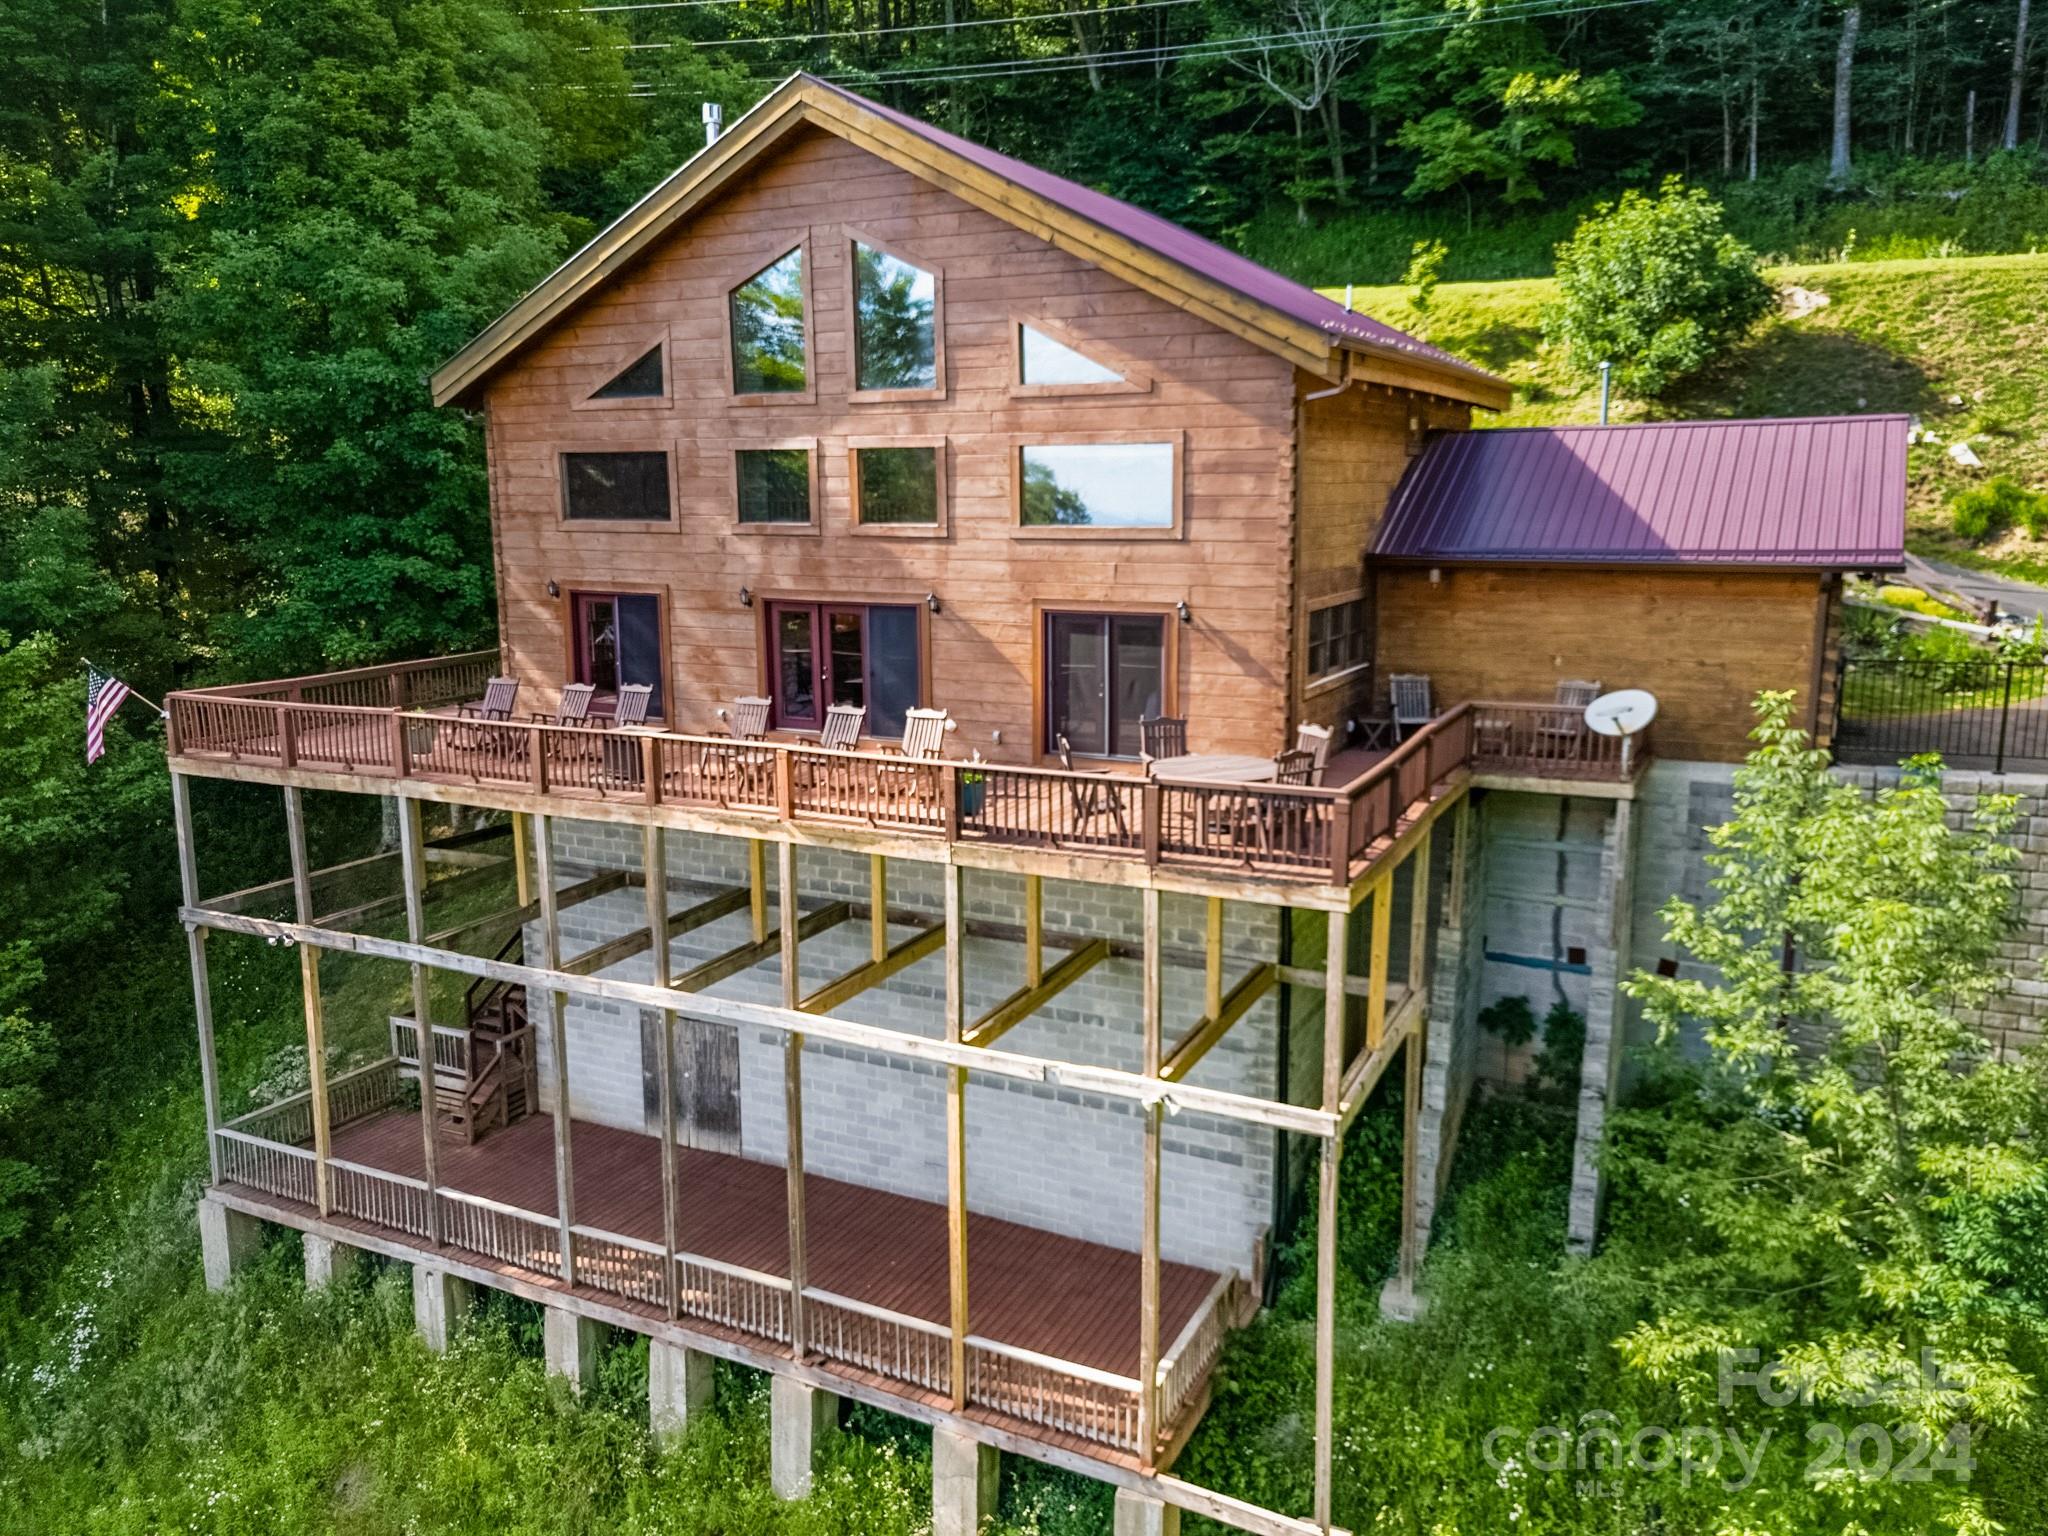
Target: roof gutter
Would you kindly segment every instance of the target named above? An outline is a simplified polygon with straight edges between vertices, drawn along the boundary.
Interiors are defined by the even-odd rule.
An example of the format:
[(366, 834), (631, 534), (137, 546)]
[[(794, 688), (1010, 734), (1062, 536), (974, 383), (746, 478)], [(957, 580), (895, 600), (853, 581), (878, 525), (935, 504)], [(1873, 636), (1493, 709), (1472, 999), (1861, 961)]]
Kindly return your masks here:
[(1331, 398), (1341, 395), (1348, 391), (1356, 381), (1353, 375), (1350, 352), (1340, 350), (1340, 382), (1333, 387), (1309, 393), (1301, 397), (1304, 404)]

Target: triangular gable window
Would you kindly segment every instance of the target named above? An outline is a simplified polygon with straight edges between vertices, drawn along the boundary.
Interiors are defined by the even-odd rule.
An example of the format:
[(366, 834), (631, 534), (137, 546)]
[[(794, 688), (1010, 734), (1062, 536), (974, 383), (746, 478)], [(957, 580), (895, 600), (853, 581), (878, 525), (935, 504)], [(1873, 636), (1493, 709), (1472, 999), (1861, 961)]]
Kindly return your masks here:
[(1028, 324), (1020, 324), (1020, 383), (1026, 386), (1112, 384), (1125, 382), (1122, 375)]
[(620, 399), (660, 397), (663, 393), (663, 380), (661, 347), (656, 345), (593, 393), (592, 399)]

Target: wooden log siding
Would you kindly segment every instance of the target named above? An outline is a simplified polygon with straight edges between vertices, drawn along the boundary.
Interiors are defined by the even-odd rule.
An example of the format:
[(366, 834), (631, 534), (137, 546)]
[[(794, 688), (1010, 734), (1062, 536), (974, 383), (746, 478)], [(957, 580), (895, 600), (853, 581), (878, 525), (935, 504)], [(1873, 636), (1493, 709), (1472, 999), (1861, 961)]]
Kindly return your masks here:
[[(1036, 597), (1083, 609), (1165, 611), (1187, 600), (1194, 622), (1167, 625), (1181, 695), (1169, 712), (1192, 714), (1197, 749), (1274, 752), (1286, 731), (1287, 620), (1295, 371), (1289, 363), (835, 136), (805, 132), (773, 151), (486, 382), (502, 637), (525, 702), (549, 703), (564, 680), (572, 593), (654, 589), (666, 597), (666, 722), (696, 731), (714, 727), (713, 709), (763, 690), (762, 631), (768, 597), (920, 603), (935, 591), (941, 611), (927, 615), (927, 699), (959, 721), (958, 743), (983, 745), (1000, 729), (1007, 754), (1038, 750)], [(1182, 537), (1017, 537), (1012, 504), (1014, 450), (1021, 440), (1084, 440), (1104, 434), (1182, 444)], [(945, 326), (943, 395), (927, 401), (853, 401), (848, 279), (855, 230), (941, 275)], [(810, 389), (797, 397), (732, 397), (724, 318), (729, 289), (798, 243), (806, 245)], [(942, 443), (949, 526), (941, 536), (879, 539), (855, 532), (850, 443), (888, 437)], [(559, 511), (559, 454), (584, 450), (673, 450), (678, 472), (668, 525), (563, 524)], [(1124, 394), (1012, 395), (1016, 315), (1041, 315), (1151, 377), (1151, 388)], [(808, 533), (765, 537), (735, 525), (731, 449), (798, 440), (813, 442), (818, 521)], [(668, 336), (671, 398), (577, 410), (623, 351), (654, 333)], [(737, 601), (741, 585), (758, 595), (751, 610)]]

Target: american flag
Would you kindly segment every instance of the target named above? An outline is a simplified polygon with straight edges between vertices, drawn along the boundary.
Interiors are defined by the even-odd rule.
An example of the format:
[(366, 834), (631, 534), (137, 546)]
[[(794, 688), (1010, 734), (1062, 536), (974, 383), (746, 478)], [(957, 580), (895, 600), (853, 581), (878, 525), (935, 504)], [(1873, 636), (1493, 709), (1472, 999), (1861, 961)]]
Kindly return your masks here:
[(86, 736), (86, 760), (88, 764), (95, 762), (105, 751), (104, 731), (108, 722), (131, 693), (126, 684), (88, 664), (89, 677), (88, 682)]

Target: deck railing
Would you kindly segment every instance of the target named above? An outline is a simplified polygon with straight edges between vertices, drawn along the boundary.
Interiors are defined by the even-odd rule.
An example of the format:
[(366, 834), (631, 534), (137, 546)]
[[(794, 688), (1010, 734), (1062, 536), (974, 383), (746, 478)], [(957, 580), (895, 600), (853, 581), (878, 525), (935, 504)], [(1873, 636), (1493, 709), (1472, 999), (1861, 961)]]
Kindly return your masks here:
[(1545, 778), (1625, 781), (1649, 758), (1649, 733), (1641, 731), (1629, 740), (1597, 734), (1586, 725), (1583, 710), (1570, 706), (1516, 702), (1485, 702), (1469, 704), (1470, 764), (1475, 771), (1505, 773)]
[(967, 1401), (1031, 1425), (1058, 1430), (1129, 1454), (1139, 1451), (1139, 1381), (1022, 1350), (973, 1335), (966, 1340)]
[(943, 1394), (951, 1392), (950, 1330), (945, 1326), (807, 1286), (804, 1291), (806, 1346), (823, 1358), (918, 1388)]
[(1166, 1425), (1176, 1424), (1207, 1381), (1223, 1346), (1227, 1323), (1226, 1310), (1235, 1282), (1234, 1276), (1221, 1277), (1159, 1363), (1159, 1421)]

